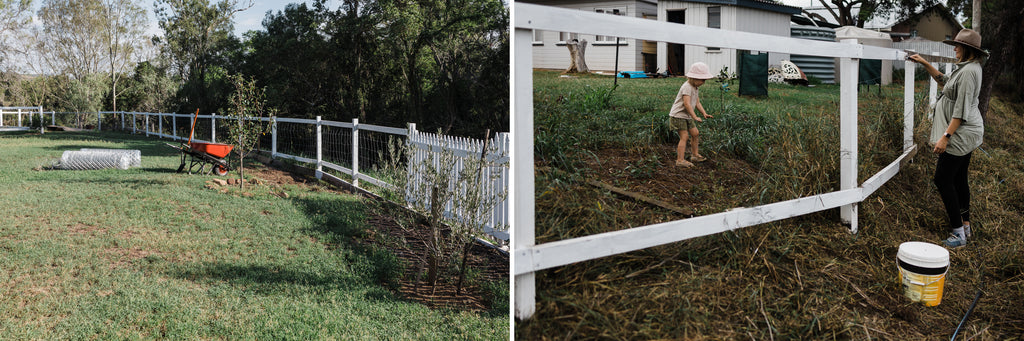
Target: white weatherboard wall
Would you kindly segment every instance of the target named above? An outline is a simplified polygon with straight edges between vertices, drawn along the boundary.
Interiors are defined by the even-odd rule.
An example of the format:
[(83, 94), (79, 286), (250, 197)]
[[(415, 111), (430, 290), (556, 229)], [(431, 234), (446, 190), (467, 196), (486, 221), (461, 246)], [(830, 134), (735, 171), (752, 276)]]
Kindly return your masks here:
[[(569, 65), (569, 52), (565, 42), (560, 39), (560, 31), (544, 30), (537, 30), (531, 39), (533, 47), (532, 54), (533, 68), (565, 70)], [(627, 0), (623, 1), (544, 1), (544, 5), (594, 13), (598, 10), (608, 10), (619, 9), (622, 16), (641, 18), (646, 14), (652, 18), (656, 18), (657, 7), (654, 2)], [(595, 34), (579, 34), (579, 39), (585, 39), (588, 43), (585, 54), (587, 66), (593, 71), (611, 71), (615, 70), (616, 47), (614, 43), (606, 42), (597, 42)], [(619, 71), (643, 71), (642, 41), (633, 39), (620, 39), (618, 49)]]
[(586, 32), (593, 34), (613, 34), (633, 38), (680, 44), (810, 55), (840, 58), (842, 67), (855, 71), (861, 58), (903, 61), (908, 54), (899, 50), (861, 45), (851, 41), (837, 43), (715, 29), (697, 26), (593, 14), (535, 5), (517, 3), (514, 14), (515, 94), (512, 121), (514, 139), (512, 151), (513, 174), (512, 185), (514, 244), (513, 259), (515, 314), (518, 319), (529, 319), (535, 311), (535, 272), (565, 265), (784, 219), (838, 207), (843, 221), (849, 224), (852, 234), (857, 232), (857, 205), (899, 172), (901, 162), (914, 155), (916, 149), (912, 141), (913, 113), (913, 68), (908, 69), (905, 87), (904, 130), (904, 153), (890, 164), (858, 186), (856, 182), (857, 160), (857, 72), (845, 72), (840, 82), (840, 119), (841, 125), (840, 154), (840, 191), (748, 208), (739, 208), (725, 212), (535, 245), (534, 227), (535, 219), (533, 152), (533, 104), (531, 43), (530, 36), (533, 29)]
[[(667, 23), (668, 11), (685, 11), (685, 17), (686, 25), (708, 28), (708, 7), (721, 7), (721, 30), (748, 32), (785, 37), (790, 37), (790, 15), (779, 13), (743, 7), (718, 4), (694, 3), (683, 1), (658, 1), (658, 14), (659, 20)], [(703, 62), (707, 64), (712, 74), (716, 75), (724, 67), (728, 67), (729, 72), (737, 72), (737, 58), (735, 49), (724, 48), (717, 51), (709, 50), (707, 46), (686, 45), (685, 50), (684, 63), (687, 67), (695, 62)], [(665, 41), (658, 42), (658, 53), (657, 62), (660, 72), (668, 69), (668, 46)], [(769, 65), (779, 65), (781, 60), (790, 58), (788, 53), (770, 53), (769, 58)], [(755, 51), (764, 51), (766, 50), (745, 49)], [(709, 47), (718, 47), (713, 44)]]

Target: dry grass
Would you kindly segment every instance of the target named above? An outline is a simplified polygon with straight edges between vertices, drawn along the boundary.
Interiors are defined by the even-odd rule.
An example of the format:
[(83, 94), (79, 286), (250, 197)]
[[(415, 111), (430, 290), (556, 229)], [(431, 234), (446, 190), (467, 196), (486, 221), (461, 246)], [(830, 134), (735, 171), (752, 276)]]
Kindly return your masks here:
[[(1018, 156), (1024, 140), (1017, 132), (1024, 128), (1023, 106), (994, 101), (986, 123), (986, 142), (971, 161), (972, 209), (976, 230), (971, 246), (951, 251), (951, 268), (947, 277), (942, 305), (927, 308), (903, 298), (894, 258), (900, 243), (915, 240), (937, 243), (946, 236), (943, 207), (931, 181), (936, 156), (923, 150), (908, 167), (859, 206), (860, 233), (851, 235), (834, 210), (538, 272), (537, 312), (531, 320), (516, 322), (518, 339), (753, 339), (757, 340), (842, 339), (929, 340), (949, 338), (979, 289), (985, 292), (958, 339), (1003, 340), (1024, 336), (1024, 200), (1024, 164)], [(552, 241), (682, 218), (678, 215), (625, 199), (584, 184), (592, 176), (643, 193), (642, 186), (664, 186), (655, 180), (671, 172), (672, 145), (662, 148), (623, 152), (638, 160), (657, 153), (660, 171), (647, 178), (613, 171), (612, 152), (595, 150), (583, 170), (537, 173), (538, 244)], [(711, 164), (678, 180), (685, 189), (663, 194), (709, 203), (699, 215), (721, 211), (730, 200), (774, 201), (833, 190), (838, 177), (835, 143), (830, 143), (831, 119), (799, 123), (813, 134), (797, 134), (798, 130), (782, 130), (775, 153), (788, 152), (762, 164), (752, 163), (748, 189), (694, 192), (693, 188), (730, 180), (720, 177), (744, 163), (724, 152)], [(890, 104), (862, 101), (860, 182), (879, 170), (898, 155), (902, 137), (900, 121), (870, 113), (902, 110)], [(918, 111), (916, 137), (922, 144), (929, 124)]]

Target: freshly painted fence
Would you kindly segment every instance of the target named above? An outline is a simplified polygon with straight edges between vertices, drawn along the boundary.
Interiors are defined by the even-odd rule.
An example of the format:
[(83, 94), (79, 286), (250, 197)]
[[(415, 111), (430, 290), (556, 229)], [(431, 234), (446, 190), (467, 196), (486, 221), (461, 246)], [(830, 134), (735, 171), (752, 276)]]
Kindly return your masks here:
[[(453, 176), (458, 176), (464, 159), (479, 158), (486, 143), (482, 140), (419, 132), (414, 123), (403, 129), (360, 123), (357, 118), (349, 122), (274, 117), (261, 119), (272, 124), (271, 133), (260, 141), (262, 146), (269, 146), (272, 158), (289, 159), (314, 166), (317, 178), (336, 177), (325, 169), (349, 176), (351, 185), (360, 188), (362, 183), (392, 189), (396, 187), (379, 177), (382, 172), (377, 168), (386, 161), (380, 159), (390, 141), (402, 143), (409, 141), (414, 149), (413, 154), (421, 157), (439, 153), (443, 149), (451, 150), (458, 160)], [(195, 118), (194, 142), (227, 143), (227, 128), (236, 118), (214, 114), (193, 116), (189, 114), (127, 112), (104, 111), (88, 113), (44, 112), (38, 107), (0, 107), (0, 119), (5, 113), (10, 124), (13, 120), (11, 113), (17, 114), (20, 109), (27, 118), (30, 108), (37, 119), (48, 116), (51, 125), (59, 123), (85, 128), (128, 131), (137, 134), (180, 141), (188, 140)], [(510, 177), (508, 164), (510, 137), (508, 133), (497, 133), (486, 142), (488, 147), (483, 159), (487, 166), (483, 168), (482, 179), (487, 179), (482, 192), (493, 205), (482, 223), (481, 232), (507, 243), (509, 239), (509, 204), (507, 198)], [(415, 176), (421, 172), (418, 168), (423, 165), (410, 162), (409, 175)], [(444, 213), (448, 218), (459, 214), (459, 210), (448, 205)], [(23, 119), (17, 118), (20, 126)]]
[[(514, 10), (514, 74), (515, 93), (511, 133), (515, 136), (512, 152), (513, 173), (512, 188), (514, 248), (513, 257), (515, 316), (520, 319), (530, 318), (535, 312), (535, 272), (565, 265), (770, 222), (838, 207), (842, 221), (850, 226), (851, 233), (857, 233), (857, 205), (897, 173), (901, 163), (917, 152), (913, 142), (914, 64), (906, 60), (904, 107), (904, 153), (881, 171), (857, 186), (857, 83), (859, 58), (905, 61), (907, 53), (901, 50), (861, 45), (854, 40), (846, 40), (840, 43), (807, 40), (717, 29), (608, 15), (529, 4), (517, 3)], [(533, 146), (532, 30), (540, 30), (616, 36), (635, 39), (722, 48), (832, 57), (840, 59), (840, 154), (840, 191), (748, 208), (739, 208), (721, 213), (534, 245), (535, 209)]]

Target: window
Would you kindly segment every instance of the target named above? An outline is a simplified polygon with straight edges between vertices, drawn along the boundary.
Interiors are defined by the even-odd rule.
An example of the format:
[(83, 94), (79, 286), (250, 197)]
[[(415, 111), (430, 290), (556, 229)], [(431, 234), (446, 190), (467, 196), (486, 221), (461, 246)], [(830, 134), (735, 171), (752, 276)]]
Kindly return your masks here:
[[(614, 44), (616, 41), (616, 37), (612, 36), (607, 36), (597, 35), (595, 41), (596, 39), (595, 43), (610, 43)], [(613, 15), (624, 15), (625, 10), (621, 9), (594, 9), (598, 13), (605, 13)]]
[(543, 31), (541, 30), (534, 30), (532, 31), (533, 39), (533, 45), (543, 45)]
[[(708, 27), (710, 28), (721, 29), (721, 6), (712, 6), (708, 8)], [(708, 47), (707, 50), (709, 52), (715, 52), (720, 51), (720, 48), (716, 47)]]
[(569, 42), (574, 39), (578, 39), (578, 33), (560, 32), (559, 33), (559, 43), (563, 44)]

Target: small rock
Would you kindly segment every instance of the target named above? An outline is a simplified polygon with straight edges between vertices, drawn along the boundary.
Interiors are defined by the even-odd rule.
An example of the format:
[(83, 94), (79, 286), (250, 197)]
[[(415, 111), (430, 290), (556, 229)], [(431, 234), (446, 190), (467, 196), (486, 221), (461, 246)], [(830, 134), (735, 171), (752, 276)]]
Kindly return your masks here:
[(221, 186), (225, 186), (228, 184), (225, 180), (221, 179), (213, 179), (212, 181), (217, 184)]
[(236, 180), (232, 178), (228, 178), (230, 179), (227, 179), (227, 184), (230, 185), (234, 185), (236, 184)]

